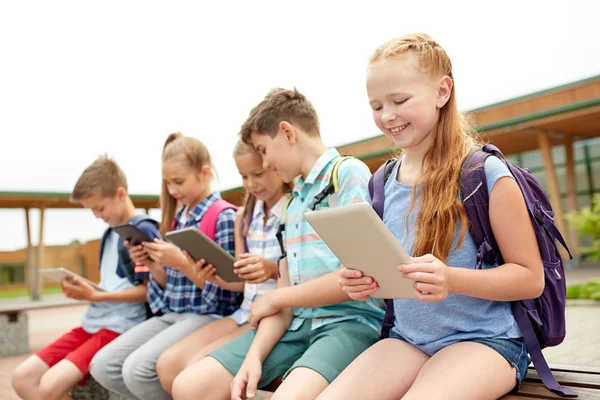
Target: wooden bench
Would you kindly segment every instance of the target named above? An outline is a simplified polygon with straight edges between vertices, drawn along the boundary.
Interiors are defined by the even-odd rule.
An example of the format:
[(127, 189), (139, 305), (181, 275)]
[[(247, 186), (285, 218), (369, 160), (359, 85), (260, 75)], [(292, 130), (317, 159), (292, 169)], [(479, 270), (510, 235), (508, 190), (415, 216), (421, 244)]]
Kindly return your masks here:
[(75, 305), (85, 303), (66, 298), (56, 300), (35, 302), (31, 301), (0, 304), (0, 332), (3, 332), (0, 336), (0, 357), (3, 357), (30, 353), (29, 342), (29, 326), (26, 311)]
[[(556, 364), (550, 365), (556, 379), (564, 386), (576, 391), (579, 395), (576, 399), (583, 400), (600, 400), (600, 367), (594, 367), (571, 365), (565, 365)], [(531, 366), (525, 380), (522, 384), (520, 390), (516, 393), (511, 393), (501, 398), (501, 400), (539, 399), (565, 399), (546, 389), (542, 383), (534, 369)]]
[[(579, 394), (578, 400), (600, 400), (600, 367), (593, 367), (570, 365), (564, 365), (554, 364), (551, 368), (557, 380), (563, 385), (575, 391)], [(536, 399), (540, 400), (551, 399), (564, 399), (545, 388), (534, 369), (531, 367), (528, 372), (526, 378), (518, 392), (505, 395), (499, 400), (529, 400)], [(273, 393), (267, 390), (261, 390), (257, 395), (255, 400), (266, 400), (270, 399)], [(274, 387), (264, 388), (274, 390)]]

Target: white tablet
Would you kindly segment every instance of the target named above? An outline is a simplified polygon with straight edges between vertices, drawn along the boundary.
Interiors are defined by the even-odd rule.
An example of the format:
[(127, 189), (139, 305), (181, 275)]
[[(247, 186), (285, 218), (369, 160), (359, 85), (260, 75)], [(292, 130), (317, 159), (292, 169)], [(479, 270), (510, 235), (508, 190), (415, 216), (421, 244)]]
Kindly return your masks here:
[(54, 281), (59, 283), (65, 278), (75, 278), (79, 280), (87, 283), (99, 291), (106, 291), (97, 284), (79, 275), (72, 271), (62, 268), (53, 268), (49, 269), (43, 269), (39, 270), (40, 274)]
[(402, 264), (409, 264), (413, 262), (402, 246), (368, 203), (363, 202), (305, 213), (305, 218), (344, 266), (362, 271), (365, 276), (372, 277), (381, 288), (370, 297), (389, 299), (396, 298), (414, 298), (413, 280), (403, 278), (397, 267)]

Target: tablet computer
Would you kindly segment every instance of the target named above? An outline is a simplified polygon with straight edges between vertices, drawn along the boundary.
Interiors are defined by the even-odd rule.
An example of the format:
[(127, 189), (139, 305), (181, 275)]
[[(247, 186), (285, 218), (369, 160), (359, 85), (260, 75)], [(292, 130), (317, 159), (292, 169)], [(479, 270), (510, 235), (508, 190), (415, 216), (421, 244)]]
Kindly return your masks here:
[(364, 202), (304, 213), (305, 218), (344, 266), (362, 271), (365, 276), (371, 277), (379, 284), (379, 290), (370, 297), (387, 299), (396, 298), (414, 298), (413, 280), (403, 278), (397, 267), (402, 264), (409, 264), (413, 262), (402, 246), (368, 203)]
[(135, 246), (140, 244), (143, 242), (154, 242), (146, 234), (134, 225), (130, 224), (124, 224), (112, 227), (111, 229), (118, 233), (123, 239), (129, 241), (131, 245)]
[(195, 227), (190, 227), (166, 233), (166, 238), (183, 250), (187, 251), (192, 258), (196, 261), (202, 259), (206, 260), (207, 264), (212, 264), (216, 269), (216, 274), (221, 278), (227, 282), (239, 282), (244, 280), (235, 274), (233, 265), (236, 259)]
[(39, 269), (40, 274), (58, 283), (59, 283), (65, 278), (71, 279), (76, 278), (76, 279), (87, 283), (95, 289), (99, 291), (106, 291), (97, 284), (83, 277), (72, 271), (68, 270), (64, 268), (52, 268), (48, 269)]

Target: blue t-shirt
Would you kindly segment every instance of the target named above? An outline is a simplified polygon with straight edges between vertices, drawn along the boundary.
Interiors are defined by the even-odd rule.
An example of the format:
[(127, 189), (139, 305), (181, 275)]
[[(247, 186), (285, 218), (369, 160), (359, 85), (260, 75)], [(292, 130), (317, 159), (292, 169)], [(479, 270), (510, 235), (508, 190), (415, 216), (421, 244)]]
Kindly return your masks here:
[[(144, 321), (147, 317), (145, 303), (141, 302), (137, 303), (127, 302), (100, 302), (98, 303), (91, 303), (82, 320), (82, 328), (88, 333), (93, 334), (104, 328), (109, 329), (118, 333), (122, 333), (134, 326)], [(106, 237), (101, 259), (100, 272), (100, 281), (99, 286), (109, 292), (116, 292), (135, 287), (130, 280), (118, 270), (119, 256), (118, 246), (119, 238), (118, 234), (111, 230)], [(136, 273), (136, 278), (141, 280), (142, 274)]]
[[(430, 356), (448, 345), (477, 338), (517, 338), (522, 336), (512, 313), (510, 302), (493, 301), (450, 293), (443, 301), (429, 303), (413, 299), (394, 299), (395, 322), (392, 331)], [(385, 189), (384, 222), (410, 255), (414, 240), (414, 223), (420, 208), (419, 197), (408, 219), (408, 230), (406, 216), (409, 209), (413, 187), (399, 183), (396, 179), (400, 163), (396, 163), (390, 179), (386, 182)], [(476, 247), (468, 230), (460, 248), (455, 248), (462, 227), (458, 224), (453, 245), (446, 264), (452, 267), (475, 269), (476, 263)], [(497, 157), (488, 157), (484, 165), (487, 179), (487, 188), (490, 193), (496, 182), (503, 177), (512, 177), (508, 169)], [(483, 269), (496, 267), (484, 264)]]

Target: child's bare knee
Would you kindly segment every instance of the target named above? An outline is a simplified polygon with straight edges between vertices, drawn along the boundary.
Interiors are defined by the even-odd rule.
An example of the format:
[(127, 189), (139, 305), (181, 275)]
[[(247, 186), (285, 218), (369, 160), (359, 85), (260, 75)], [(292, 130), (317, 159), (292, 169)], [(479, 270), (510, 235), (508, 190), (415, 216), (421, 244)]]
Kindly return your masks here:
[(54, 379), (44, 379), (43, 377), (39, 384), (39, 395), (41, 400), (52, 400), (62, 398), (60, 397), (64, 395), (61, 393), (57, 393), (57, 390)]
[(178, 362), (176, 357), (171, 351), (167, 350), (158, 358), (156, 365), (156, 371), (158, 375), (159, 380), (164, 389), (169, 393), (173, 392), (172, 391), (173, 382), (179, 372), (179, 368), (177, 366)]

